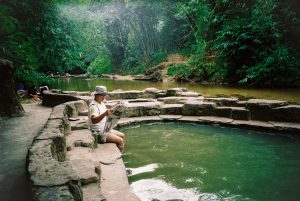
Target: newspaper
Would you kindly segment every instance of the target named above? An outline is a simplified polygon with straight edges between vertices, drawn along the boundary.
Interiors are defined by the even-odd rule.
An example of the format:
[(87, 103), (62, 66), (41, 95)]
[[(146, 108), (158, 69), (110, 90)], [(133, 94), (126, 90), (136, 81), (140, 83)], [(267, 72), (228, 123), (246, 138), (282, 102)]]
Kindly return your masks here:
[(126, 101), (121, 101), (121, 102), (117, 104), (111, 108), (112, 112), (112, 114), (108, 116), (104, 127), (104, 132), (107, 133), (111, 131), (111, 129), (112, 129), (116, 126), (118, 121), (121, 117), (123, 113), (128, 105), (128, 102)]

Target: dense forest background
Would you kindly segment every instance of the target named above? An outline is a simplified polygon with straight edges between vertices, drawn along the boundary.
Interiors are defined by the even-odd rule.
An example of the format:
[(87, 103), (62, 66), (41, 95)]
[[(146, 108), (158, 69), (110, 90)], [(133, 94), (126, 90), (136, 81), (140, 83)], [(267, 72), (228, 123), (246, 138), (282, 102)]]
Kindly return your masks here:
[(99, 74), (106, 73), (133, 74), (142, 73), (147, 69), (165, 60), (168, 54), (177, 53), (185, 56), (187, 63), (170, 66), (168, 70), (169, 75), (175, 76), (177, 80), (185, 80), (189, 79), (219, 83), (237, 83), (247, 85), (289, 85), (300, 81), (300, 6), (298, 0), (150, 0), (46, 0), (42, 1), (30, 0), (1, 0), (0, 5), (0, 58), (12, 60), (17, 68), (16, 79), (27, 84), (51, 84), (50, 73), (67, 72), (72, 74), (79, 73)]

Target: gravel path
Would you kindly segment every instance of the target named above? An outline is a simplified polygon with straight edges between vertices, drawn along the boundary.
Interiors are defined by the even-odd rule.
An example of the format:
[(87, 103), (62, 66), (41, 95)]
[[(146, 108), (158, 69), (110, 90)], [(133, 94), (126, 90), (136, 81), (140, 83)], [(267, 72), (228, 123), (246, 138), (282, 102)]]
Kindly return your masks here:
[(0, 201), (27, 201), (32, 200), (31, 188), (30, 187), (30, 182), (26, 174), (26, 158), (28, 150), (34, 138), (44, 126), (53, 108), (46, 107), (39, 104), (22, 104), (26, 113), (24, 116), (7, 119), (1, 119), (0, 122)]

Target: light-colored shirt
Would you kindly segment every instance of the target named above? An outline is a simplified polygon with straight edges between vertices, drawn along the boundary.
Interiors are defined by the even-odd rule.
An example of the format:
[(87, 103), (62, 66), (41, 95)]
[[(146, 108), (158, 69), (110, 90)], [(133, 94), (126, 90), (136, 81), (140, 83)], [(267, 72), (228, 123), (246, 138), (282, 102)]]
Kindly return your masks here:
[(98, 116), (103, 113), (106, 112), (107, 109), (104, 103), (103, 102), (99, 103), (96, 101), (94, 100), (90, 103), (88, 113), (89, 113), (89, 117), (90, 129), (93, 130), (99, 131), (103, 132), (107, 117), (106, 116), (99, 122), (95, 124), (92, 123), (91, 118), (93, 116)]

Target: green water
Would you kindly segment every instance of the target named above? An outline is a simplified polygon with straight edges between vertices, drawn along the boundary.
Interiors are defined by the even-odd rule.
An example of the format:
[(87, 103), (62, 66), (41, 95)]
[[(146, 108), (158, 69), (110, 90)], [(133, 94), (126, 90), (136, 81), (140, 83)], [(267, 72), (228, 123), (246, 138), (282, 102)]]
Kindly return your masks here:
[(300, 140), (287, 137), (240, 129), (214, 126), (178, 123), (153, 123), (129, 127), (120, 129), (126, 134), (126, 147), (123, 159), (132, 176), (128, 176), (132, 189), (143, 201), (150, 200), (183, 200), (187, 201), (208, 200), (245, 200), (288, 201), (299, 200), (300, 194), (299, 188), (300, 184)]
[(235, 96), (237, 97), (242, 96), (248, 98), (257, 98), (272, 99), (283, 100), (288, 101), (294, 103), (300, 103), (300, 88), (287, 88), (275, 89), (269, 88), (265, 89), (245, 88), (231, 87), (227, 86), (213, 85), (203, 85), (196, 83), (163, 83), (140, 81), (120, 80), (116, 80), (100, 78), (93, 78), (89, 79), (81, 78), (56, 78), (52, 80), (54, 80), (55, 84), (52, 88), (59, 88), (63, 90), (74, 91), (93, 91), (97, 85), (105, 85), (110, 91), (118, 89), (129, 90), (135, 89), (140, 90), (150, 87), (154, 87), (160, 89), (166, 89), (174, 87), (184, 87), (191, 91), (195, 91), (200, 93), (205, 96)]

